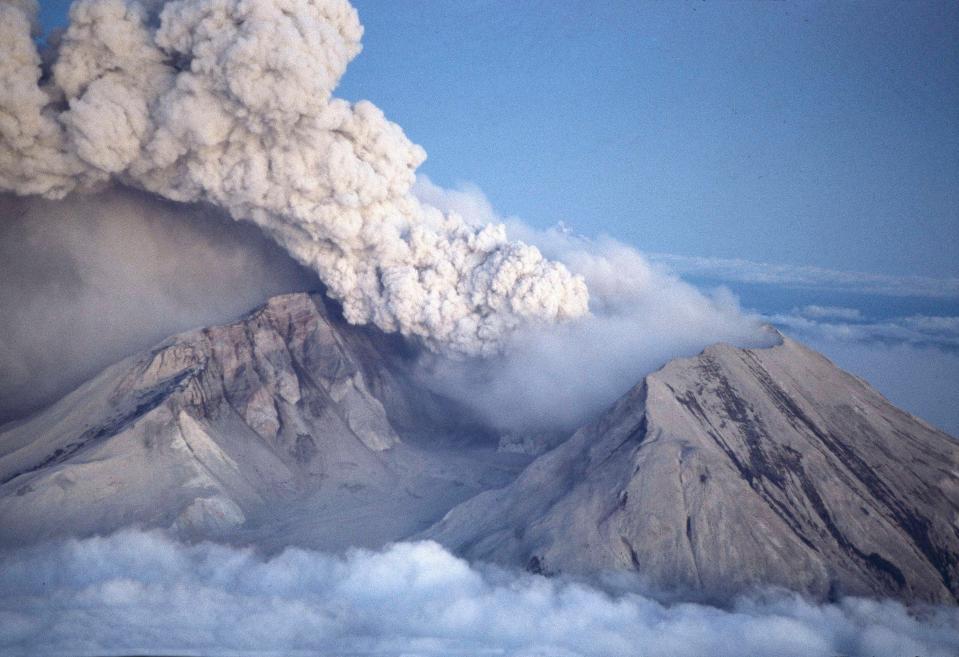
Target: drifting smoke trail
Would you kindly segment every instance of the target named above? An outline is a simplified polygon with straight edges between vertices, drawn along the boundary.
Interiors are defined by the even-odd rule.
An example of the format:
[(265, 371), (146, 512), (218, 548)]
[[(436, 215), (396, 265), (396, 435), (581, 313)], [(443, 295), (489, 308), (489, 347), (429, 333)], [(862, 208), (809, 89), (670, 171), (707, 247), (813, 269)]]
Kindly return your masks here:
[(498, 216), (480, 189), (469, 186), (456, 190), (443, 189), (420, 175), (414, 193), (430, 204), (462, 215), (470, 224), (505, 223), (512, 235), (537, 246), (549, 257), (564, 263), (574, 273), (583, 277), (590, 291), (590, 315), (573, 322), (516, 331), (509, 338), (504, 353), (491, 358), (450, 360), (423, 353), (417, 373), (423, 382), (441, 394), (458, 398), (479, 413), (490, 425), (521, 441), (524, 436), (558, 432), (563, 438), (594, 418), (645, 376), (674, 357), (691, 356), (719, 340), (750, 348), (776, 344), (776, 338), (763, 329), (760, 317), (742, 310), (733, 294), (723, 288), (703, 292), (653, 264), (633, 248), (609, 238), (587, 239), (565, 229), (534, 230), (515, 218)]
[(587, 291), (584, 281), (526, 244), (507, 241), (503, 225), (471, 226), (420, 201), (409, 190), (425, 153), (368, 101), (351, 104), (331, 95), (350, 60), (359, 52), (362, 27), (347, 0), (178, 0), (155, 8), (121, 0), (77, 0), (70, 10), (71, 23), (44, 65), (31, 36), (37, 3), (27, 0), (0, 2), (0, 190), (59, 198), (71, 192), (92, 190), (113, 179), (182, 202), (207, 201), (227, 209), (234, 218), (255, 222), (298, 261), (316, 270), (349, 321), (421, 338), (429, 347), (447, 354), (488, 355), (497, 352), (505, 337), (522, 324), (560, 321), (587, 313)]

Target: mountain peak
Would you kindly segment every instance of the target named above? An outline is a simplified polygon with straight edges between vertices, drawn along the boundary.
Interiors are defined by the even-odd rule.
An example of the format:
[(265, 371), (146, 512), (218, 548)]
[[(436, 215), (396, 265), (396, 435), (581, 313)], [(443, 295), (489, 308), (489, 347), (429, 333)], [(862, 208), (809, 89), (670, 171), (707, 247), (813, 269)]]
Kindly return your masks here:
[(99, 534), (131, 525), (166, 528), (187, 538), (210, 538), (276, 549), (291, 545), (330, 549), (376, 545), (416, 536), (434, 539), (469, 558), (525, 567), (535, 572), (593, 575), (606, 571), (630, 571), (654, 588), (720, 600), (762, 586), (781, 586), (821, 598), (845, 594), (891, 596), (899, 599), (956, 602), (959, 583), (959, 442), (893, 406), (870, 386), (799, 343), (777, 333), (770, 348), (743, 349), (726, 344), (711, 345), (696, 357), (673, 360), (635, 385), (602, 416), (539, 456), (497, 448), (497, 440), (460, 405), (422, 388), (409, 373), (401, 340), (346, 323), (321, 295), (293, 294), (274, 298), (235, 323), (187, 331), (114, 365), (38, 415), (0, 428), (0, 544), (21, 544), (54, 536)]
[(785, 336), (771, 348), (743, 349), (723, 344), (711, 346), (695, 357), (675, 360), (645, 378), (603, 416), (530, 465), (511, 487), (482, 494), (454, 509), (426, 535), (449, 544), (470, 558), (522, 564), (539, 571), (585, 574), (609, 570), (634, 570), (651, 586), (724, 599), (758, 586), (777, 585), (824, 598), (842, 593), (954, 602), (959, 591), (959, 443), (892, 405), (865, 382), (836, 368), (829, 360)]

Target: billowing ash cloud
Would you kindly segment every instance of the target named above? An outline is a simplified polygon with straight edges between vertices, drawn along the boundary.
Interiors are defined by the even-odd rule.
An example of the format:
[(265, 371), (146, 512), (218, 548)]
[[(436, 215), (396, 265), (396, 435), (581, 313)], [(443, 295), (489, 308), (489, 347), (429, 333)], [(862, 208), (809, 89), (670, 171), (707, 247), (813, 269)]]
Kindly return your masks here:
[(43, 64), (31, 35), (31, 2), (0, 2), (0, 190), (59, 198), (71, 192), (92, 190), (112, 179), (178, 201), (206, 201), (226, 209), (234, 218), (254, 222), (297, 260), (318, 272), (330, 295), (342, 302), (346, 319), (421, 338), (430, 347), (449, 354), (488, 355), (519, 325), (579, 317), (587, 311), (587, 287), (560, 264), (545, 260), (536, 248), (507, 240), (503, 226), (471, 227), (454, 214), (445, 214), (421, 202), (410, 192), (415, 170), (426, 154), (369, 102), (349, 103), (331, 95), (351, 59), (359, 52), (362, 27), (347, 0), (179, 0), (156, 6), (121, 0), (77, 0), (71, 9), (69, 26)]
[(576, 583), (473, 567), (430, 542), (396, 544), (380, 552), (352, 551), (343, 558), (292, 548), (266, 561), (248, 550), (205, 544), (187, 547), (156, 534), (126, 533), (23, 550), (0, 557), (0, 651), (7, 655), (148, 654), (253, 655), (452, 655), (666, 657), (717, 655), (815, 657), (830, 655), (911, 656), (936, 657), (956, 654), (959, 649), (959, 612), (954, 608), (930, 608), (910, 613), (899, 603), (848, 598), (835, 605), (815, 606), (794, 595), (776, 594), (741, 600), (726, 610), (694, 604), (664, 605), (637, 593), (610, 595)]

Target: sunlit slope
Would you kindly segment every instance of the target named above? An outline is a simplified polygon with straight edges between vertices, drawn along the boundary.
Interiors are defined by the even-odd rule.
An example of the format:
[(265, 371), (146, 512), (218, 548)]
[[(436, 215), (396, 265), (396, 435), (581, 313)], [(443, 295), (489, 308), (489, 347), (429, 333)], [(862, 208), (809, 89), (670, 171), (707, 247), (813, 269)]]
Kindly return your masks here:
[(522, 565), (537, 571), (584, 573), (623, 569), (637, 572), (653, 586), (723, 598), (756, 585), (779, 585), (824, 598), (840, 594), (877, 594), (903, 598), (955, 602), (959, 586), (959, 442), (895, 407), (862, 380), (841, 371), (824, 357), (785, 337), (780, 346), (752, 350), (717, 344), (695, 358), (673, 361), (635, 387), (601, 418), (531, 464), (514, 484), (463, 503), (426, 534), (473, 558)]

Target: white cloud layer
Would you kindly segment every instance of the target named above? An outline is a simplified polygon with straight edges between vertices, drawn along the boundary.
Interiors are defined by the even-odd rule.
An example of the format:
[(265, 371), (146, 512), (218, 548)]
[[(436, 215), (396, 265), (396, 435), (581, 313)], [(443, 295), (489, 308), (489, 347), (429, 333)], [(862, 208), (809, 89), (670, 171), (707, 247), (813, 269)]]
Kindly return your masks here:
[(808, 305), (798, 310), (798, 314), (805, 317), (816, 318), (829, 318), (856, 321), (862, 319), (862, 314), (859, 309), (846, 307), (836, 306)]
[[(919, 346), (933, 346), (948, 350), (959, 350), (959, 317), (916, 315), (878, 320), (871, 320), (857, 309), (808, 306), (789, 313), (768, 315), (767, 320), (774, 324), (794, 333), (849, 342), (882, 342), (890, 344), (909, 344)], [(816, 309), (810, 313), (810, 308)]]
[(353, 551), (342, 557), (291, 548), (267, 560), (247, 550), (207, 544), (184, 547), (157, 533), (125, 532), (104, 538), (78, 540), (0, 554), (0, 652), (6, 655), (113, 655), (142, 653), (176, 655), (450, 655), (657, 657), (736, 655), (742, 657), (850, 655), (946, 657), (959, 651), (959, 609), (925, 608), (911, 613), (898, 603), (848, 598), (835, 605), (815, 605), (783, 593), (741, 600), (726, 610), (695, 604), (664, 605), (636, 593), (610, 595), (580, 584), (471, 566), (430, 542), (396, 544), (379, 552)]
[(656, 253), (646, 253), (650, 260), (665, 265), (678, 274), (707, 279), (731, 282), (765, 284), (786, 287), (803, 288), (902, 297), (920, 297), (946, 299), (959, 299), (959, 278), (938, 278), (919, 276), (900, 276), (835, 270), (812, 266), (789, 265), (759, 262), (742, 259), (731, 259)]

